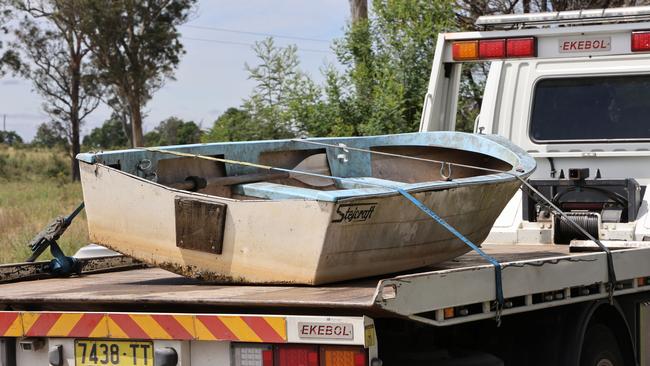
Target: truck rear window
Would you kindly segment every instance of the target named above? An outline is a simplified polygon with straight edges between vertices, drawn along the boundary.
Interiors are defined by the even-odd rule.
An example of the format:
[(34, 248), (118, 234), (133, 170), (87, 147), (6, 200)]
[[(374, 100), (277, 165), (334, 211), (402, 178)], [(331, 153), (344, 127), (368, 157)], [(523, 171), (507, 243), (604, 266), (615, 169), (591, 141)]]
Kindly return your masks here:
[(530, 126), (530, 138), (536, 142), (567, 142), (572, 141), (595, 142), (606, 140), (650, 140), (650, 75), (634, 75), (632, 76), (582, 77), (578, 78), (558, 78), (542, 80), (537, 83), (534, 91), (533, 108)]

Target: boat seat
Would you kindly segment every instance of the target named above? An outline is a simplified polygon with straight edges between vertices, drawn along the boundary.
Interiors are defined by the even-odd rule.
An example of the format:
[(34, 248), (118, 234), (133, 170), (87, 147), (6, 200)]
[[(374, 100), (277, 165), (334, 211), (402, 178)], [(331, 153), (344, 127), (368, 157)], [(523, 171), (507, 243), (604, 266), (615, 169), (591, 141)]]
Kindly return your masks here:
[[(355, 181), (341, 181), (339, 187), (344, 189), (348, 189), (367, 188), (374, 184), (378, 186), (393, 187), (404, 187), (410, 185), (409, 183), (401, 182), (390, 180), (383, 179), (372, 177), (356, 177), (351, 179)], [(362, 183), (369, 183), (367, 185)]]
[(362, 183), (365, 182), (390, 187), (400, 187), (410, 185), (407, 183), (399, 182), (369, 177), (360, 177), (358, 178), (352, 178), (357, 182), (349, 181), (340, 182), (340, 190), (330, 190), (326, 191), (315, 189), (305, 188), (286, 185), (268, 182), (261, 182), (233, 185), (233, 193), (246, 196), (272, 200), (293, 199), (301, 199), (327, 201), (336, 201), (342, 198), (372, 194), (377, 194), (395, 192), (389, 188), (368, 186)]

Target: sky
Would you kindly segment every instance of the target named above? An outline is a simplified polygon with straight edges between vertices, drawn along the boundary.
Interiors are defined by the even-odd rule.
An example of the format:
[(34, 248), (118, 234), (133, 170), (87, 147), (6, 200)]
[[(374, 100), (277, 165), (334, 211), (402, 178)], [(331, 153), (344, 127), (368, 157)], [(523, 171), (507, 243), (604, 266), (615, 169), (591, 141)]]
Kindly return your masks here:
[[(254, 42), (264, 39), (266, 34), (275, 35), (276, 44), (282, 46), (292, 44), (297, 45), (302, 69), (318, 81), (323, 80), (320, 70), (326, 63), (336, 64), (336, 58), (331, 49), (331, 41), (342, 36), (346, 22), (349, 18), (348, 0), (199, 0), (196, 11), (186, 25), (179, 27), (186, 51), (175, 74), (176, 80), (167, 82), (146, 106), (145, 133), (170, 116), (175, 116), (201, 124), (202, 128), (209, 128), (217, 117), (229, 107), (239, 106), (243, 98), (249, 95), (254, 85), (244, 68), (245, 63), (256, 65), (256, 59), (251, 47)], [(42, 99), (34, 92), (30, 81), (5, 75), (0, 81), (0, 129), (3, 116), (6, 115), (6, 129), (16, 131), (26, 142), (32, 139), (38, 125), (49, 120), (42, 110)], [(82, 135), (87, 134), (110, 116), (110, 110), (104, 105), (87, 117), (82, 128)]]

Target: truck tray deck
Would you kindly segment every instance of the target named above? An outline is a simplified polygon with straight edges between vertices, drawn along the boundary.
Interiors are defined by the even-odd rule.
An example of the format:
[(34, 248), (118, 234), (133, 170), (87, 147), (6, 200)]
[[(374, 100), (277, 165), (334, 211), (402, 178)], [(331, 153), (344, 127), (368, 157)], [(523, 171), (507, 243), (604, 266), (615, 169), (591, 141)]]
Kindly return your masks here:
[[(303, 286), (258, 286), (210, 284), (187, 278), (156, 268), (137, 269), (67, 278), (26, 281), (0, 285), (0, 310), (69, 310), (120, 311), (213, 312), (217, 311), (271, 313), (289, 310), (297, 314), (311, 313), (316, 309), (327, 308), (341, 314), (366, 314), (409, 317), (415, 320), (441, 325), (461, 322), (465, 319), (489, 318), (495, 313), (490, 304), (495, 299), (494, 268), (473, 252), (432, 267), (409, 273), (313, 287)], [(547, 307), (606, 296), (607, 269), (605, 253), (569, 253), (569, 246), (537, 245), (484, 245), (484, 250), (502, 263), (504, 294), (510, 301), (511, 307), (503, 311), (503, 315), (532, 307)], [(633, 292), (646, 284), (645, 278), (650, 276), (650, 247), (613, 252), (618, 279), (617, 293)], [(466, 307), (465, 315), (449, 319), (444, 319), (443, 310), (450, 307)]]

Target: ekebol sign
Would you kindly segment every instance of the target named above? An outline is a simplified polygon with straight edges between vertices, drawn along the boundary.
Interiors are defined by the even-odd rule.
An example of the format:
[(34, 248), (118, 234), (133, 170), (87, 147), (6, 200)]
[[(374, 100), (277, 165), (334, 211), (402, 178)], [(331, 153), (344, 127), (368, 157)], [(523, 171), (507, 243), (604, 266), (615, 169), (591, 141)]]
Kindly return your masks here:
[(568, 37), (559, 39), (559, 53), (564, 53), (596, 52), (605, 52), (611, 50), (611, 37)]
[(332, 339), (354, 339), (353, 324), (347, 323), (327, 323), (305, 322), (298, 322), (298, 334), (300, 338), (309, 338)]

